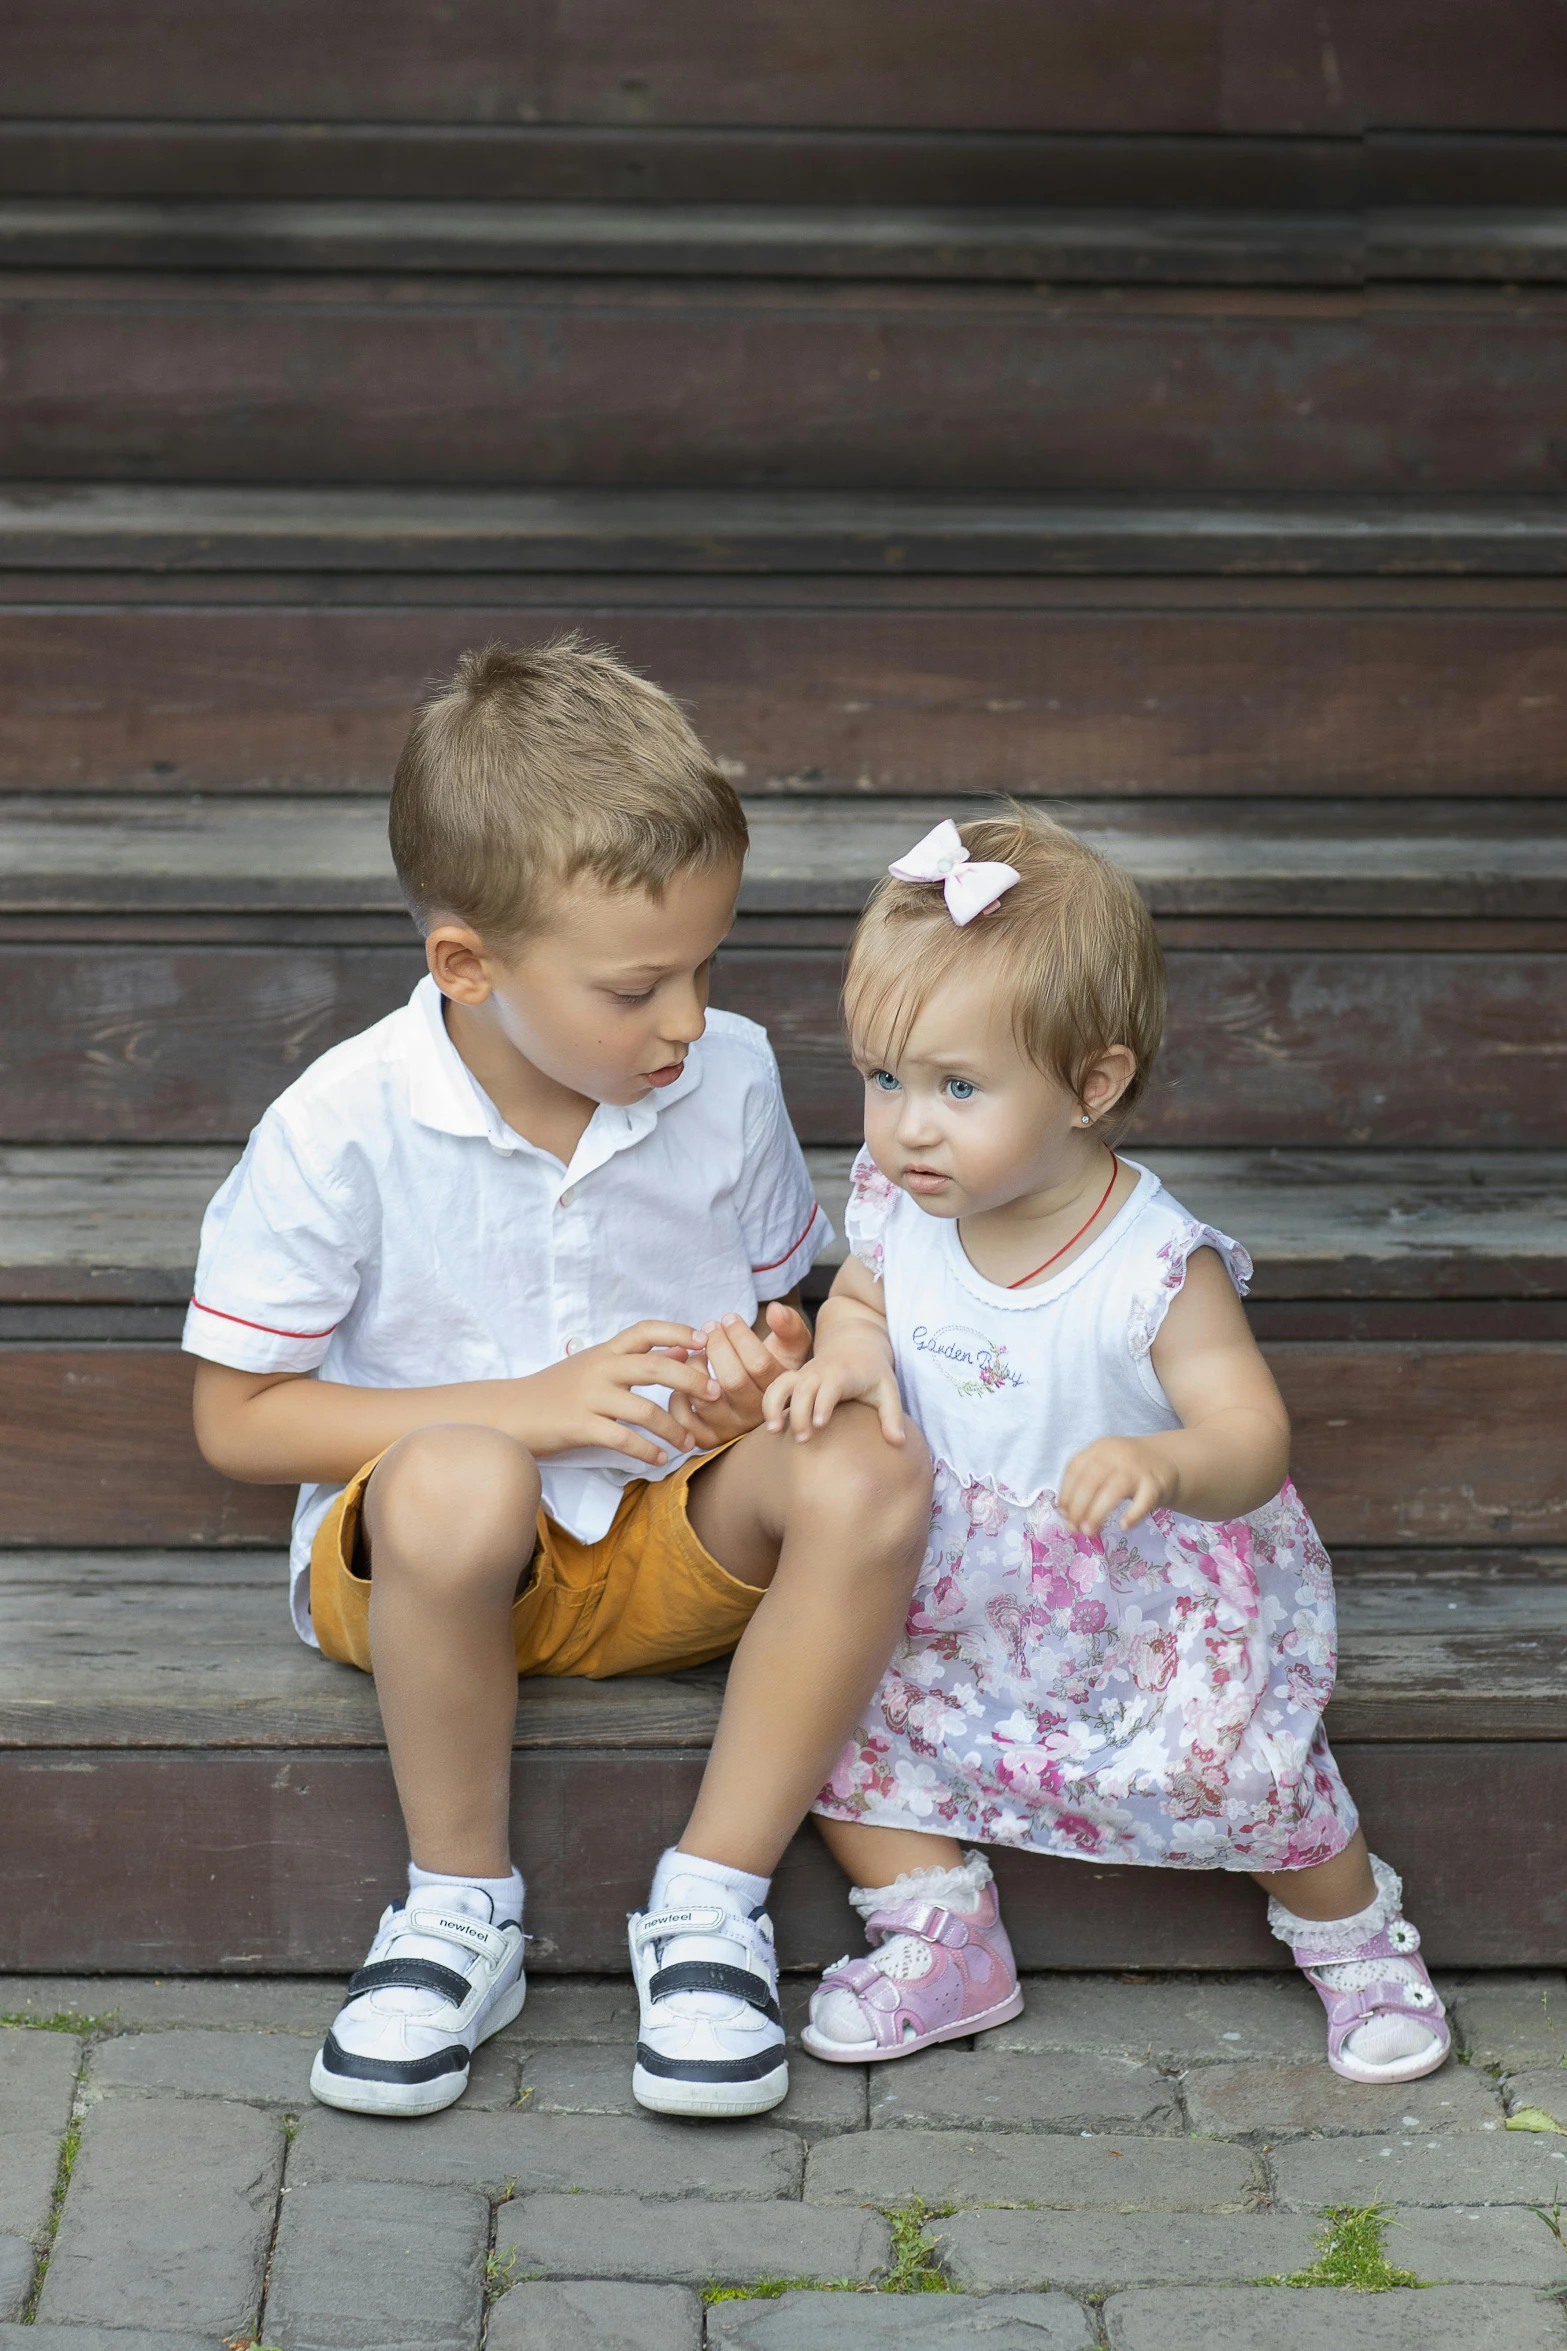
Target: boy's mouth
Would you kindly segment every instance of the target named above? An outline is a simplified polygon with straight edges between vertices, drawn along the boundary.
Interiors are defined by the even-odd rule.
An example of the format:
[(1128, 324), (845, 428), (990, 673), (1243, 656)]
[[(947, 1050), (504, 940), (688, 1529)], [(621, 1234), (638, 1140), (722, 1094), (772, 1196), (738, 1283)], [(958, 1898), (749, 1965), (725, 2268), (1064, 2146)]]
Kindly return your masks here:
[(665, 1064), (654, 1070), (642, 1074), (646, 1083), (656, 1088), (666, 1087), (671, 1084), (682, 1074), (685, 1064), (682, 1060)]

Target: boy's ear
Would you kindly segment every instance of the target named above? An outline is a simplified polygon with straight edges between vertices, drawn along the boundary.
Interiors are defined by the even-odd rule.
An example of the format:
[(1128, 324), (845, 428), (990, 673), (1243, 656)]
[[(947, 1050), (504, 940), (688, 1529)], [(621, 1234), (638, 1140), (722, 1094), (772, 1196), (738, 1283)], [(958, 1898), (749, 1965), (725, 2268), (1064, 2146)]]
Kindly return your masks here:
[(494, 990), (489, 957), (477, 933), (460, 923), (442, 923), (433, 928), (425, 937), (427, 967), (442, 994), (453, 1001), (476, 1007), (484, 1002)]

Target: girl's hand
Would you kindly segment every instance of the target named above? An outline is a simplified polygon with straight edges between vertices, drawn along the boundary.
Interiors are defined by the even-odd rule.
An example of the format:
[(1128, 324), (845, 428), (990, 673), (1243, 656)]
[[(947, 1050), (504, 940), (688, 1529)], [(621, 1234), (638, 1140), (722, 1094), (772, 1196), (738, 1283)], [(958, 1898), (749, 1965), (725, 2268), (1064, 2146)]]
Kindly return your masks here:
[(696, 1330), (696, 1353), (704, 1353), (711, 1386), (716, 1385), (717, 1395), (671, 1395), (670, 1410), (691, 1444), (703, 1452), (762, 1425), (766, 1391), (782, 1372), (795, 1371), (810, 1355), (813, 1334), (804, 1317), (792, 1306), (778, 1300), (766, 1307), (766, 1332), (761, 1334), (736, 1313)]
[(765, 1424), (772, 1433), (790, 1432), (800, 1443), (828, 1425), (838, 1404), (853, 1400), (865, 1401), (875, 1409), (885, 1441), (900, 1448), (905, 1442), (901, 1397), (887, 1348), (868, 1346), (831, 1350), (774, 1380), (765, 1397)]
[(1125, 1505), (1121, 1518), (1123, 1529), (1131, 1530), (1154, 1509), (1174, 1503), (1181, 1483), (1176, 1465), (1151, 1441), (1136, 1438), (1110, 1437), (1095, 1441), (1072, 1458), (1063, 1476), (1058, 1500), (1063, 1515), (1075, 1530), (1096, 1537), (1119, 1506)]

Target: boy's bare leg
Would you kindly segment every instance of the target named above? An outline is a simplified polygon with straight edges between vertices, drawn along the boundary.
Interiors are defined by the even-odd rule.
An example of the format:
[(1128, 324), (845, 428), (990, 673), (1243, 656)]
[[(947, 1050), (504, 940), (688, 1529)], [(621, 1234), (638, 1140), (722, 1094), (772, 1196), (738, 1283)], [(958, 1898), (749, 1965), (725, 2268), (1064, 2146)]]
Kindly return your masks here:
[(760, 1429), (739, 1441), (691, 1481), (688, 1506), (692, 1529), (709, 1553), (740, 1580), (767, 1588), (735, 1655), (711, 1758), (679, 1849), (763, 1877), (770, 1876), (880, 1679), (904, 1620), (928, 1536), (932, 1471), (923, 1441), (911, 1426), (904, 1447), (888, 1445), (870, 1408), (851, 1402), (806, 1446)]
[(482, 1426), (451, 1425), (418, 1430), (391, 1448), (378, 1465), (367, 1487), (363, 1524), (372, 1567), (370, 1635), (377, 1693), (413, 1861), (429, 1871), (494, 1880), (510, 1873), (510, 1767), (519, 1693), (510, 1613), (535, 1546), (541, 1480), (531, 1455), (510, 1437)]

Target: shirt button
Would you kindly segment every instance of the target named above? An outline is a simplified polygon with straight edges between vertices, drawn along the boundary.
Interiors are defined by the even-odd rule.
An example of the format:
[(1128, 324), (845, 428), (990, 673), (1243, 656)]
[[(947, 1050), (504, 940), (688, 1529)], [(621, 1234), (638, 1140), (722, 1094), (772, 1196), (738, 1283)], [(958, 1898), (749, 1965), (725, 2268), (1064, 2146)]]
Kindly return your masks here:
[(564, 1353), (569, 1356), (583, 1349), (589, 1343), (580, 1335), (572, 1335), (564, 1341)]
[(569, 1187), (560, 1194), (559, 1205), (563, 1208), (570, 1208), (574, 1203), (576, 1195), (574, 1188)]

